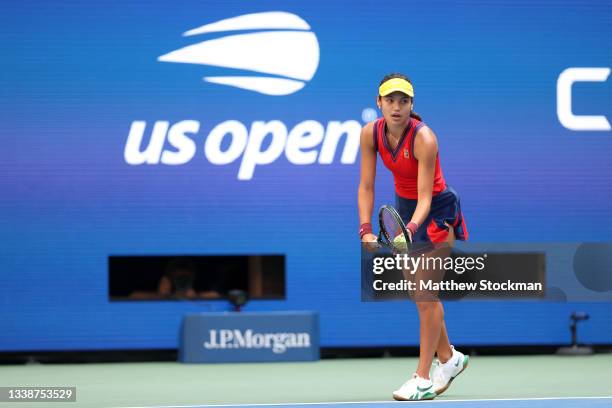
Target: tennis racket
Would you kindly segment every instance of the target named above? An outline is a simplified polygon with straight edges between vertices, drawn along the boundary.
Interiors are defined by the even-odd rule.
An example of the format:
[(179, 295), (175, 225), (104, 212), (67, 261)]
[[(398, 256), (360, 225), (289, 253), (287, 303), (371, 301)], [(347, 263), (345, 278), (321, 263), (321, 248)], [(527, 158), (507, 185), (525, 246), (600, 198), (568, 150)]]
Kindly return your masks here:
[(408, 253), (409, 247), (410, 249), (411, 238), (398, 212), (391, 205), (383, 205), (379, 210), (379, 226), (380, 230), (377, 240), (379, 244), (388, 248), (394, 253)]

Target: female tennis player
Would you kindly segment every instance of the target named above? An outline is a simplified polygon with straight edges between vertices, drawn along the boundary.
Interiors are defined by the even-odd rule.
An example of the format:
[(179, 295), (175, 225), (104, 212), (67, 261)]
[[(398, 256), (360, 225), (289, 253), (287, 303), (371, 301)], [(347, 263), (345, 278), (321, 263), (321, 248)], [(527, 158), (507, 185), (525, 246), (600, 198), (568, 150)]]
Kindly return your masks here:
[[(371, 218), (373, 207), (377, 154), (392, 173), (394, 179), (397, 209), (405, 224), (413, 242), (454, 244), (455, 239), (467, 240), (468, 233), (461, 211), (459, 198), (456, 192), (446, 184), (440, 165), (437, 139), (434, 133), (413, 110), (414, 90), (411, 82), (404, 74), (394, 73), (384, 77), (380, 84), (377, 99), (377, 104), (382, 113), (382, 118), (364, 125), (361, 135), (361, 176), (358, 194), (360, 229), (359, 233), (362, 242), (376, 241), (376, 237), (372, 232)], [(446, 390), (453, 379), (467, 367), (469, 357), (456, 350), (450, 344), (444, 320), (444, 311), (441, 302), (421, 301), (416, 301), (420, 323), (420, 355), (417, 370), (392, 396), (397, 400), (421, 400), (432, 399)], [(435, 352), (438, 358), (431, 379), (429, 374)]]

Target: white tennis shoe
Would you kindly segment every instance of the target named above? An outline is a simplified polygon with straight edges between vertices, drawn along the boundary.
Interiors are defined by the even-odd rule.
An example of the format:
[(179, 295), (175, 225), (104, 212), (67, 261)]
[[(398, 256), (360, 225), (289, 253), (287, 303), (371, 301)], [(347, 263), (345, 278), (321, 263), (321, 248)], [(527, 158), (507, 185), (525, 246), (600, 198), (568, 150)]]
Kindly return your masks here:
[(442, 394), (443, 392), (447, 390), (453, 380), (467, 368), (469, 360), (469, 356), (465, 355), (457, 350), (456, 351), (452, 345), (452, 356), (447, 362), (443, 363), (437, 360), (432, 376), (434, 392), (438, 395)]
[(421, 378), (415, 372), (412, 377), (407, 381), (397, 390), (393, 392), (393, 399), (400, 401), (406, 401), (429, 400), (436, 397), (432, 380)]

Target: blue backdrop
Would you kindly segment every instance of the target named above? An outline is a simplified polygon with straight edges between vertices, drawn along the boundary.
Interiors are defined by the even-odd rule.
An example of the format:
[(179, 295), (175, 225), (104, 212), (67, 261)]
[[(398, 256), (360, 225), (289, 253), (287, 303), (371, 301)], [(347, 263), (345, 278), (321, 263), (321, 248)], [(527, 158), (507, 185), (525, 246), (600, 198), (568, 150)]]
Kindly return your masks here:
[[(0, 351), (177, 347), (180, 319), (187, 312), (227, 309), (226, 302), (109, 302), (107, 260), (109, 255), (234, 254), (285, 254), (287, 262), (286, 301), (250, 301), (245, 310), (319, 310), (322, 346), (417, 345), (418, 327), (414, 306), (408, 303), (360, 304), (358, 224), (356, 202), (360, 158), (351, 150), (359, 136), (354, 129), (372, 117), (378, 82), (387, 72), (400, 71), (410, 76), (415, 86), (415, 108), (439, 137), (441, 162), (447, 180), (460, 194), (471, 237), (474, 241), (611, 241), (612, 161), (612, 131), (569, 131), (557, 119), (557, 79), (569, 67), (612, 67), (612, 5), (608, 2), (561, 1), (468, 3), (412, 2), (383, 7), (380, 2), (180, 2), (4, 2), (0, 23), (1, 75), (0, 250)], [(203, 65), (160, 61), (158, 57), (198, 42), (263, 31), (261, 27), (182, 36), (186, 31), (235, 16), (280, 10), (300, 17), (308, 27), (270, 27), (279, 32), (314, 33), (314, 50), (290, 46), (279, 59), (289, 71), (279, 76), (303, 84), (299, 91), (277, 96), (204, 81), (202, 77), (237, 76), (280, 77), (269, 69), (252, 70), (235, 64), (256, 64), (258, 53), (270, 53), (265, 45), (244, 51), (232, 63)], [(583, 340), (595, 343), (612, 343), (612, 308), (609, 303), (578, 304), (521, 302), (472, 302), (447, 304), (448, 327), (454, 344), (556, 344), (568, 341), (567, 316), (572, 309), (586, 309), (593, 317), (584, 325)], [(135, 121), (144, 125), (142, 150), (146, 148), (156, 121), (167, 121), (170, 126), (186, 120), (192, 131), (165, 142), (165, 150), (175, 153), (180, 143), (188, 160), (181, 164), (129, 164), (126, 157), (128, 137)], [(573, 114), (606, 115), (612, 120), (612, 81), (576, 83), (573, 87)], [(260, 150), (269, 152), (268, 162), (238, 178), (247, 153), (240, 154), (241, 141), (253, 141), (257, 121), (275, 122), (275, 133), (264, 137)], [(217, 145), (224, 153), (237, 148), (238, 156), (219, 165), (205, 147), (213, 130), (227, 121), (238, 121)], [(393, 201), (392, 179), (381, 165), (376, 184), (376, 205)], [(311, 141), (283, 137), (299, 123), (309, 120)], [(345, 131), (332, 157), (333, 127), (342, 125)], [(314, 75), (290, 74), (304, 64), (316, 64)], [(304, 164), (295, 164), (296, 151), (313, 152)], [(326, 159), (322, 154), (323, 139), (330, 140)]]

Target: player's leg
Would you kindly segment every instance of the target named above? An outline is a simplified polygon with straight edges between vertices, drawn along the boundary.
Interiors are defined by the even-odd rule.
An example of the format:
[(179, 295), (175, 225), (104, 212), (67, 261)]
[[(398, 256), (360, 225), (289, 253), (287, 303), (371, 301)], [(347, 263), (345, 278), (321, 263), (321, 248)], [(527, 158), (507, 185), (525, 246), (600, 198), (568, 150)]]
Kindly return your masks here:
[(444, 318), (442, 319), (440, 334), (438, 344), (436, 348), (436, 356), (440, 362), (444, 363), (451, 359), (452, 355), (452, 349), (448, 335), (446, 327)]
[[(438, 357), (438, 361), (434, 367), (432, 378), (435, 393), (439, 395), (448, 389), (451, 383), (468, 365), (469, 357), (458, 351), (451, 346), (444, 320), (442, 320), (441, 329), (436, 352)], [(454, 229), (449, 225), (449, 238), (447, 241), (451, 247), (454, 245), (455, 238)], [(442, 308), (441, 302), (440, 307)]]
[(444, 315), (444, 311), (440, 302), (432, 301), (419, 301), (417, 305), (420, 323), (420, 341), (419, 360), (416, 372), (421, 378), (429, 379), (429, 373), (436, 349), (440, 340), (440, 336)]
[(429, 373), (435, 353), (438, 347), (444, 319), (444, 311), (441, 303), (438, 299), (438, 291), (434, 290), (421, 288), (420, 281), (440, 281), (444, 274), (443, 269), (427, 262), (427, 258), (439, 258), (443, 259), (450, 254), (450, 248), (446, 246), (437, 248), (425, 255), (421, 264), (413, 276), (416, 288), (412, 294), (413, 299), (416, 303), (420, 324), (420, 349), (419, 362), (415, 374), (401, 387), (393, 393), (394, 398), (400, 400), (414, 400), (431, 399), (436, 396), (433, 382), (429, 379)]
[[(445, 322), (443, 317), (441, 325), (439, 340), (436, 349), (436, 354), (439, 361), (444, 363), (449, 360), (452, 356), (452, 349), (446, 328)], [(446, 241), (451, 249), (455, 245), (455, 235), (453, 227), (449, 225), (449, 232)]]
[[(429, 374), (434, 355), (439, 349), (442, 354), (453, 354), (449, 341), (444, 322), (444, 311), (442, 303), (438, 300), (437, 292), (426, 292), (424, 291), (416, 294), (416, 304), (419, 315), (420, 325), (420, 349), (419, 362), (416, 373), (423, 378), (429, 378)], [(438, 248), (427, 255), (427, 257), (444, 259), (450, 255), (452, 246), (455, 240), (453, 228), (450, 227), (446, 241), (447, 245)], [(440, 281), (444, 274), (444, 270), (429, 267), (417, 272), (417, 281), (428, 280)]]

